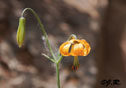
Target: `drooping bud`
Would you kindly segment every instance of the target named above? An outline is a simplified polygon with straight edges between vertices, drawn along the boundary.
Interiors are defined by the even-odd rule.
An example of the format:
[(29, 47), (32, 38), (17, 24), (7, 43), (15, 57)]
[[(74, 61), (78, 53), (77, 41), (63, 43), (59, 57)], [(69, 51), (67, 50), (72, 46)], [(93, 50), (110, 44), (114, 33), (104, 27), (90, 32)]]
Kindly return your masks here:
[(17, 42), (19, 47), (21, 47), (24, 41), (25, 33), (25, 29), (26, 19), (24, 17), (20, 17), (19, 22), (19, 24), (17, 32)]

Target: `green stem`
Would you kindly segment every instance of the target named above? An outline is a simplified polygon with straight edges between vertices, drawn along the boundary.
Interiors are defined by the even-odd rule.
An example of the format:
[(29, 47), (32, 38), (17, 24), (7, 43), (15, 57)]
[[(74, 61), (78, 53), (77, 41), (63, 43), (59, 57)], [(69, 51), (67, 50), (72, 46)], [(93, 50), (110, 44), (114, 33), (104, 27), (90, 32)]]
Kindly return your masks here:
[(46, 41), (48, 47), (51, 54), (54, 59), (56, 59), (56, 58), (52, 50), (51, 46), (49, 42), (47, 33), (46, 33), (43, 25), (39, 17), (33, 9), (29, 8), (25, 8), (22, 13), (21, 16), (24, 16), (24, 14), (27, 10), (31, 11), (36, 18), (38, 22), (40, 25), (41, 29)]
[(69, 41), (69, 40), (73, 39), (77, 39), (77, 36), (75, 34), (71, 34), (67, 40)]
[[(31, 11), (36, 18), (37, 20), (40, 25), (41, 29), (46, 41), (48, 47), (51, 54), (54, 60), (55, 58), (55, 60), (51, 62), (54, 62), (56, 63), (56, 70), (57, 84), (58, 88), (60, 88), (60, 83), (59, 70), (59, 64), (63, 56), (60, 56), (59, 59), (57, 60), (58, 57), (55, 56), (52, 50), (51, 46), (49, 42), (47, 33), (46, 33), (43, 25), (39, 17), (33, 9), (29, 8), (25, 8), (22, 13), (21, 16), (23, 17), (25, 12), (28, 10)], [(51, 60), (53, 60), (48, 57), (48, 56), (44, 55), (46, 57)]]
[(60, 83), (59, 70), (59, 63), (56, 63), (56, 70), (57, 82), (57, 87), (60, 88)]
[(57, 63), (60, 63), (63, 57), (62, 54), (58, 59)]

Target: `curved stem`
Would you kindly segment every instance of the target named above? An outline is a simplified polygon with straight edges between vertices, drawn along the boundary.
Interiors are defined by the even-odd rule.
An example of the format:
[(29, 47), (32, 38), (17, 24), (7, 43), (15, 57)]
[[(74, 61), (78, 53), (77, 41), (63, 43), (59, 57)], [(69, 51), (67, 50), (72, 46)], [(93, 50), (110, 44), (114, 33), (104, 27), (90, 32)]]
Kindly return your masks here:
[(56, 63), (56, 72), (57, 80), (57, 84), (58, 88), (60, 88), (60, 83), (59, 70), (59, 63)]
[(54, 59), (56, 59), (56, 58), (52, 50), (51, 46), (49, 42), (47, 33), (46, 33), (43, 25), (39, 17), (33, 9), (29, 8), (25, 8), (21, 14), (21, 16), (24, 16), (24, 14), (27, 10), (31, 11), (36, 18), (38, 22), (40, 25), (41, 29), (46, 41), (48, 47), (51, 54)]
[(67, 40), (69, 41), (69, 40), (73, 39), (77, 39), (77, 36), (75, 34), (71, 34)]

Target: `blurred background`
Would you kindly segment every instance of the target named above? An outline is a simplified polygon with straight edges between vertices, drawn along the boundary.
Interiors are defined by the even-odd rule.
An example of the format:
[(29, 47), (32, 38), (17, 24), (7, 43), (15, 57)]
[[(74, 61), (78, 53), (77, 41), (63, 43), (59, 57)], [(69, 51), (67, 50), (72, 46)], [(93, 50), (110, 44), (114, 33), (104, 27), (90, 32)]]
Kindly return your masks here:
[[(56, 81), (55, 65), (40, 54), (45, 53), (49, 55), (48, 50), (42, 37), (43, 37), (40, 27), (34, 16), (28, 11), (27, 11), (25, 15), (26, 19), (26, 35), (24, 44), (22, 48), (19, 48), (16, 42), (16, 33), (18, 25), (19, 18), (23, 9), (29, 7), (35, 10), (40, 17), (45, 27), (47, 33), (49, 37), (49, 39), (54, 51), (57, 52), (60, 45), (72, 34), (77, 34), (78, 38), (87, 40), (91, 46), (91, 51), (89, 55), (85, 57), (79, 57), (80, 67), (77, 71), (72, 71), (71, 69), (73, 62), (73, 57), (64, 57), (61, 62), (60, 66), (60, 70), (61, 88), (106, 88), (107, 83), (110, 83), (107, 88), (126, 88), (126, 0), (0, 0), (0, 88), (57, 88)], [(113, 80), (117, 80), (120, 81), (114, 84)], [(106, 80), (102, 84), (102, 80)]]

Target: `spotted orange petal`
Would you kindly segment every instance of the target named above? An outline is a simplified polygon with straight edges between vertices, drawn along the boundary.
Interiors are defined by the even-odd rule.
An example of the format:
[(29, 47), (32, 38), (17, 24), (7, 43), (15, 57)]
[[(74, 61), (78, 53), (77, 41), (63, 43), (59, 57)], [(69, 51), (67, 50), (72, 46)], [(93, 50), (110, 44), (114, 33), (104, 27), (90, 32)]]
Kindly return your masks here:
[(70, 56), (69, 51), (69, 47), (70, 49), (71, 44), (68, 40), (67, 42), (63, 43), (60, 47), (59, 49), (61, 54), (64, 56)]
[(84, 54), (84, 49), (83, 44), (79, 43), (75, 44), (73, 44), (72, 47), (70, 54), (70, 55), (75, 56), (83, 56)]
[(84, 46), (84, 56), (87, 56), (90, 52), (91, 48), (89, 44), (86, 40), (80, 40), (80, 41)]

